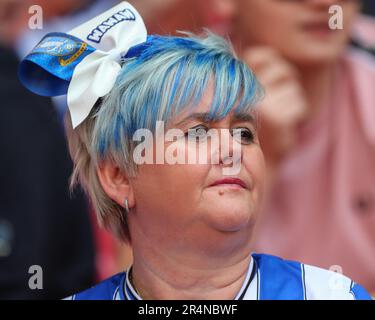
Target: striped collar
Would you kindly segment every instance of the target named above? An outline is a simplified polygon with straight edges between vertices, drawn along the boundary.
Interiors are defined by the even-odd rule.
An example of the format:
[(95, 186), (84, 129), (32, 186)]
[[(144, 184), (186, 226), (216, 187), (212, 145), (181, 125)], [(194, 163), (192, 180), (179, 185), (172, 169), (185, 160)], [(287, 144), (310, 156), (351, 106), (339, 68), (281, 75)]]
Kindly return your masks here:
[[(142, 298), (138, 295), (129, 278), (129, 276), (132, 266), (130, 266), (122, 278), (120, 285), (116, 290), (113, 296), (113, 300), (142, 300)], [(250, 285), (254, 285), (252, 282), (256, 281), (255, 277), (256, 277), (258, 267), (256, 262), (252, 256), (245, 279), (242, 286), (240, 290), (234, 299), (235, 300), (243, 300), (246, 294), (249, 290)]]

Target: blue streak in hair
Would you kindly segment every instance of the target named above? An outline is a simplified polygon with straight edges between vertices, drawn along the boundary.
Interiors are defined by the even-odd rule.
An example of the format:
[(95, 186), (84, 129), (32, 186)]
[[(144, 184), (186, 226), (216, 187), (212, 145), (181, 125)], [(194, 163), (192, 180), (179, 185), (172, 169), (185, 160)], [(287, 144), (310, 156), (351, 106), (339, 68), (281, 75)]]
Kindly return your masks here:
[[(255, 103), (261, 88), (254, 76), (245, 63), (235, 58), (223, 39), (210, 35), (206, 38), (188, 38), (161, 36), (149, 36), (146, 42), (130, 49), (126, 57), (121, 71), (117, 79), (115, 87), (104, 101), (98, 112), (99, 132), (98, 151), (102, 157), (110, 150), (124, 149), (123, 142), (124, 136), (131, 140), (135, 131), (140, 128), (144, 128), (154, 131), (157, 120), (170, 121), (171, 112), (178, 113), (187, 106), (193, 106), (198, 105), (211, 80), (214, 88), (214, 96), (210, 108), (208, 120), (215, 121), (224, 118), (231, 111), (237, 112), (246, 111)], [(161, 106), (162, 98), (166, 105)]]

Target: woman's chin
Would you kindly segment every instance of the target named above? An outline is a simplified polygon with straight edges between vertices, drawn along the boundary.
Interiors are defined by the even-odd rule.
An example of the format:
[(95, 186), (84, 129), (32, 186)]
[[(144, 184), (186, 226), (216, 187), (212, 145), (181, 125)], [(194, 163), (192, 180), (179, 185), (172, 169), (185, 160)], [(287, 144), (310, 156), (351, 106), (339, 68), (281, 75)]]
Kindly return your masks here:
[(247, 229), (253, 220), (253, 215), (248, 206), (245, 208), (238, 208), (234, 207), (230, 208), (217, 210), (213, 213), (208, 215), (206, 222), (214, 229), (221, 232), (237, 232), (242, 230)]

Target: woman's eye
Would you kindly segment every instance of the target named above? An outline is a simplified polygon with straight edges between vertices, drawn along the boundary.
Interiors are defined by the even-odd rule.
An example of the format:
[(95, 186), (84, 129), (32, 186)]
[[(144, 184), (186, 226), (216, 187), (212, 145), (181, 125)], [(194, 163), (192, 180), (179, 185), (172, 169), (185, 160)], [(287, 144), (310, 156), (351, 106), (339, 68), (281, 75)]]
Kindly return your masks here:
[(239, 143), (244, 144), (249, 144), (253, 143), (255, 139), (255, 135), (254, 134), (250, 129), (245, 127), (240, 127), (242, 128), (236, 128), (231, 130), (231, 134)]
[(188, 129), (188, 132), (184, 134), (190, 139), (197, 140), (203, 140), (207, 138), (207, 133), (209, 129), (205, 126), (203, 125), (199, 125), (192, 128)]

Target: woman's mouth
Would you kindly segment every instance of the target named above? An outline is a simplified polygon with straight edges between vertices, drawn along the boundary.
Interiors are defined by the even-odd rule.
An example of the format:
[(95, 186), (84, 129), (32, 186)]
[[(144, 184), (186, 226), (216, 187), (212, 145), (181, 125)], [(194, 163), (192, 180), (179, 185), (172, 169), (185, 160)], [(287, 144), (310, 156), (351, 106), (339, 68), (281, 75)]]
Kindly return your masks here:
[(238, 178), (225, 178), (216, 181), (209, 186), (212, 187), (216, 187), (218, 186), (223, 187), (238, 188), (242, 189), (246, 189), (248, 188), (246, 183), (242, 180)]

